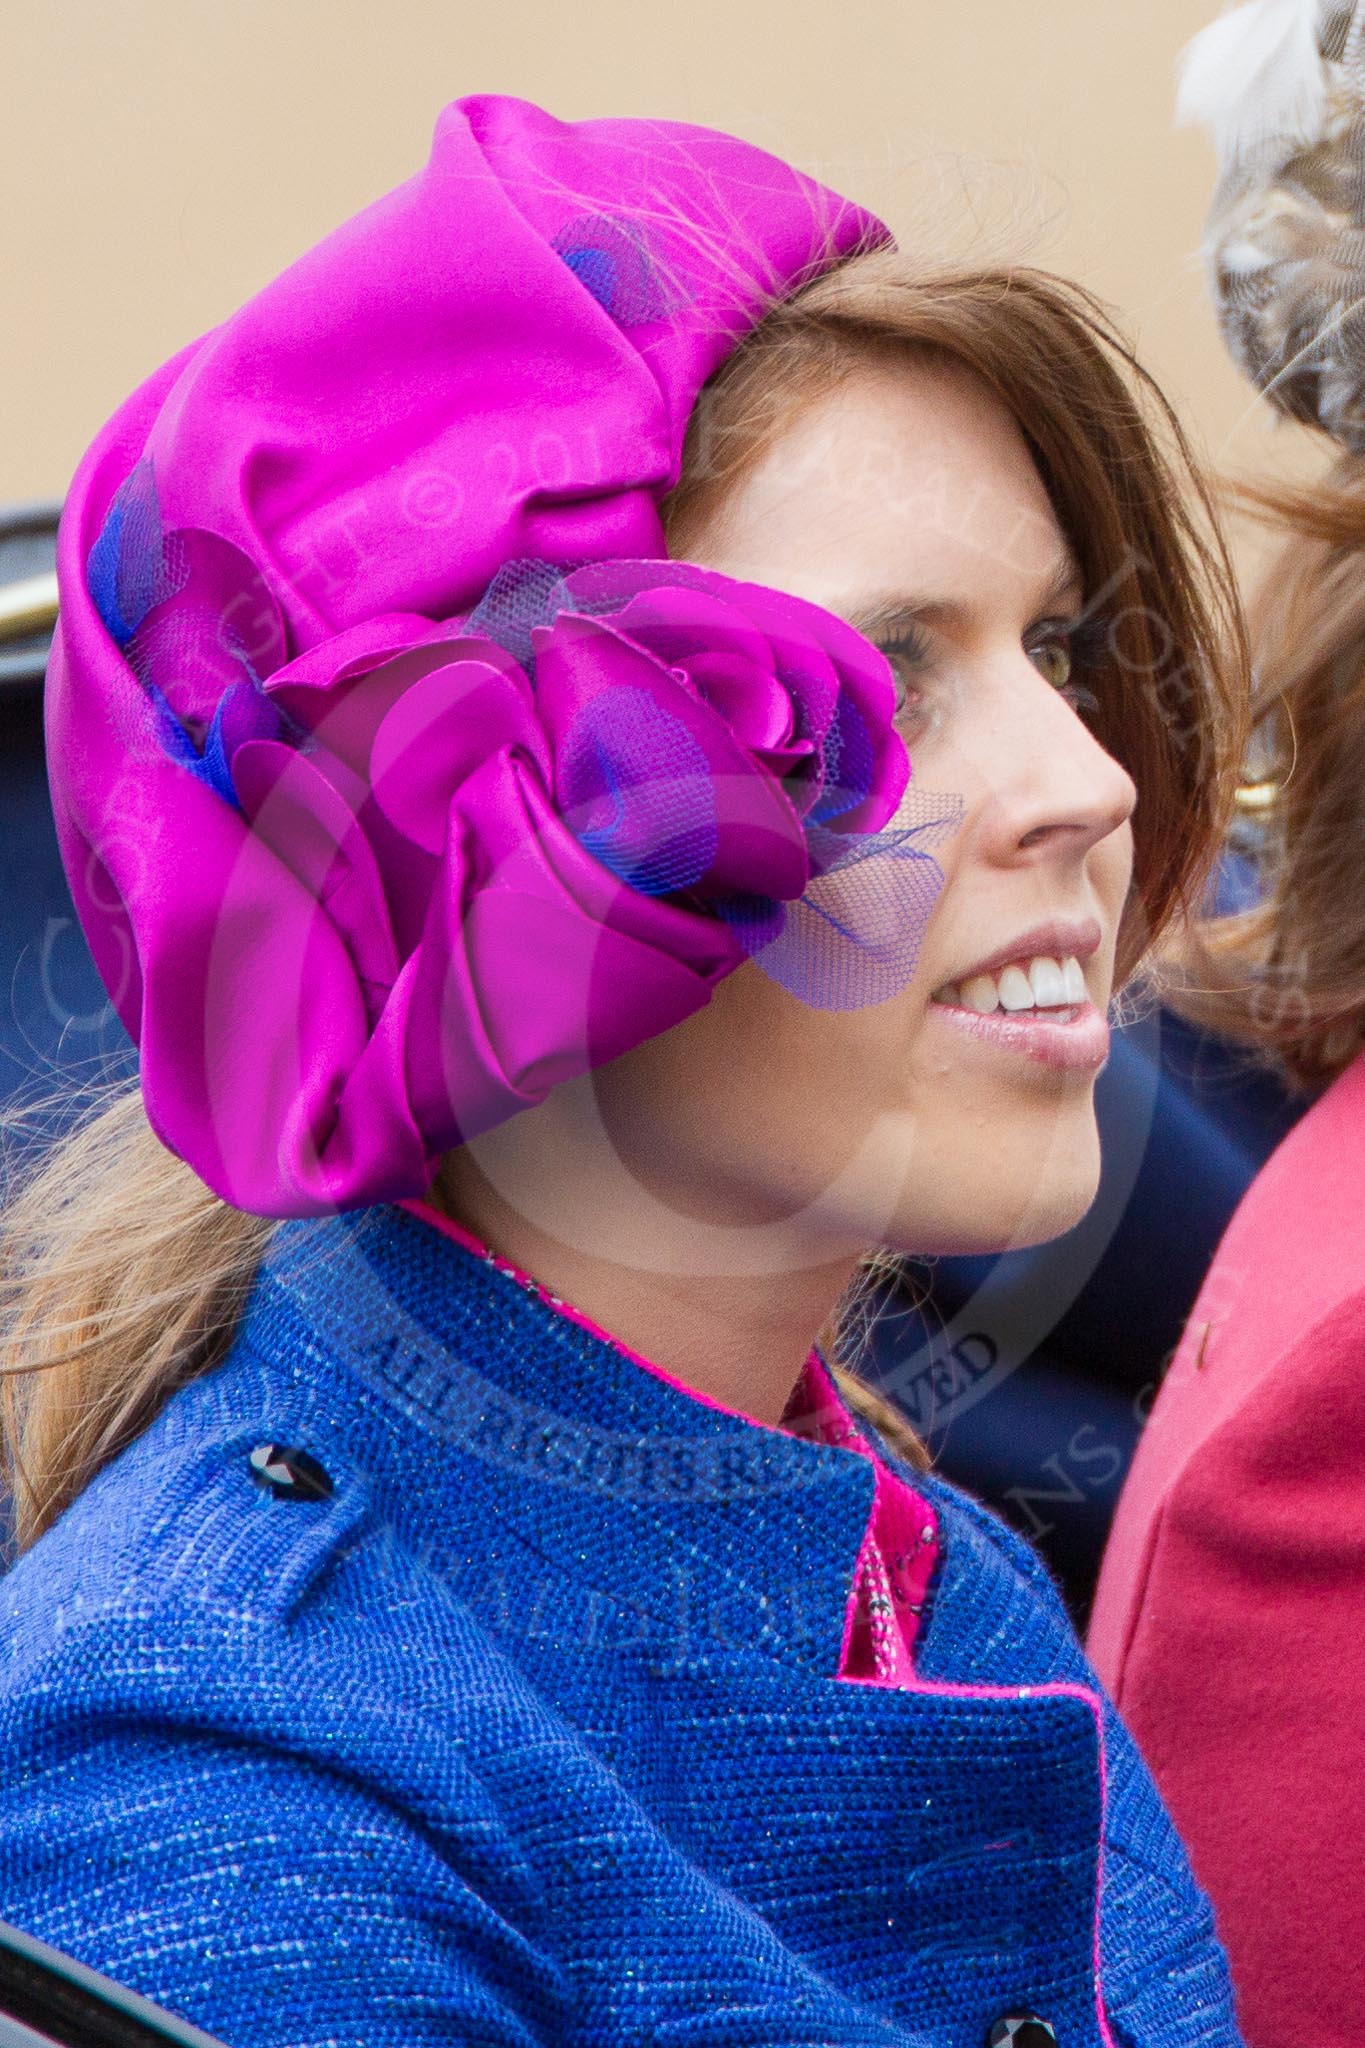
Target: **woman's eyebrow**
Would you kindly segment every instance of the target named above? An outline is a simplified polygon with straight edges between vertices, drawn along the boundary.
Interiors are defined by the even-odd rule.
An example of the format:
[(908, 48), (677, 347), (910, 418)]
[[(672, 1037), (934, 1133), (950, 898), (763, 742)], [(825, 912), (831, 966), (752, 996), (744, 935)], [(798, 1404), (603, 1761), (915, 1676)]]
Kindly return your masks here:
[(906, 628), (912, 628), (944, 607), (928, 599), (911, 600), (907, 597), (878, 596), (870, 598), (846, 609), (844, 615), (850, 625), (868, 639), (876, 639)]
[[(951, 622), (964, 616), (970, 608), (962, 599), (925, 594), (914, 596), (903, 593), (875, 593), (852, 605), (845, 614), (848, 623), (870, 640), (936, 620)], [(1030, 614), (1041, 618), (1054, 608), (1074, 609), (1079, 603), (1086, 582), (1076, 557), (1068, 551), (1057, 558), (1040, 585)]]
[(1076, 607), (1083, 602), (1086, 589), (1086, 578), (1074, 553), (1068, 548), (1059, 557), (1045, 587), (1042, 591), (1036, 608), (1040, 613), (1068, 601)]

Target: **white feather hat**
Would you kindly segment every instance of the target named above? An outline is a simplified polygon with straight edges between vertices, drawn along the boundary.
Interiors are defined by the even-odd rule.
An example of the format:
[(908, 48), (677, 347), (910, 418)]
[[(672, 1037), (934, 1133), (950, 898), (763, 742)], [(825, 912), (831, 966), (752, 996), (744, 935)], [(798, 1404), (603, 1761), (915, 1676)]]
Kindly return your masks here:
[(1226, 11), (1193, 39), (1181, 58), (1177, 121), (1204, 124), (1212, 130), (1222, 164), (1254, 152), (1271, 137), (1307, 144), (1318, 134), (1325, 113), (1326, 85), (1319, 34), (1334, 10), (1329, 0), (1252, 0)]
[(1292, 417), (1320, 426), (1356, 454), (1365, 453), (1365, 0), (1250, 0), (1215, 20), (1193, 40), (1182, 60), (1177, 116), (1210, 127), (1219, 153), (1220, 176), (1207, 223), (1205, 253), (1221, 328), (1235, 358), (1277, 407)]

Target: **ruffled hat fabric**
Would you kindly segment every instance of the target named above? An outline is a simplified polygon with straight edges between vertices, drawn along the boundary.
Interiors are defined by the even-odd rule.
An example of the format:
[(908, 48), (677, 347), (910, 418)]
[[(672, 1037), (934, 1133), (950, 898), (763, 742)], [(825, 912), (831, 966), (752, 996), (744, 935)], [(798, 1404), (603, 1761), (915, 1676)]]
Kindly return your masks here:
[[(677, 479), (688, 416), (705, 379), (769, 305), (850, 252), (893, 242), (877, 218), (749, 144), (690, 124), (619, 119), (564, 123), (523, 100), (482, 94), (445, 108), (424, 170), (342, 226), (137, 389), (98, 436), (75, 476), (59, 532), (60, 621), (47, 688), (50, 773), (63, 859), (96, 962), (139, 1051), (147, 1110), (160, 1137), (231, 1203), (267, 1215), (305, 1214), (421, 1193), (443, 1151), (691, 1013), (734, 966), (781, 939), (782, 915), (898, 812), (908, 777), (885, 659), (821, 607), (667, 561), (658, 503)], [(921, 847), (904, 863), (884, 975), (838, 992), (838, 955), (816, 1000), (869, 1001), (904, 979), (938, 872)]]

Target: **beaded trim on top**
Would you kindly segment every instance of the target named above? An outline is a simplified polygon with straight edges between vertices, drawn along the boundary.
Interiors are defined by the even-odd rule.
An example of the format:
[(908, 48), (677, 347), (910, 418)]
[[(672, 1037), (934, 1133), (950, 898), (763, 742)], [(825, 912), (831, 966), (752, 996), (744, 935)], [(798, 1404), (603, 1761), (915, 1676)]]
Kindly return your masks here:
[(808, 1362), (788, 1413), (790, 1424), (819, 1441), (873, 1459), (877, 1475), (877, 1492), (870, 1529), (855, 1571), (849, 1631), (840, 1675), (890, 1685), (907, 1685), (914, 1681), (912, 1647), (926, 1602), (927, 1589), (938, 1560), (938, 1525), (932, 1509), (876, 1457), (872, 1448), (845, 1411), (820, 1401), (812, 1370), (815, 1365), (828, 1377), (828, 1364), (816, 1348)]

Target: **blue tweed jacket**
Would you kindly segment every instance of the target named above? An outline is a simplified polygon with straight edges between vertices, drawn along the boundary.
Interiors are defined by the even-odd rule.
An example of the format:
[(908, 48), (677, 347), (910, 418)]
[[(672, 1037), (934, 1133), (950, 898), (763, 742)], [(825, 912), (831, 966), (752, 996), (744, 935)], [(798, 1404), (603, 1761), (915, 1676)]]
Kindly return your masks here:
[(403, 1209), (281, 1227), (227, 1361), (184, 1389), (0, 1583), (1, 1915), (243, 2048), (625, 2048), (981, 2048), (1032, 2012), (1069, 2048), (1234, 2048), (1228, 1980), (1207, 1909), (1134, 1747), (1099, 1692), (1045, 1573), (1015, 1536), (944, 1483), (908, 1474), (939, 1514), (942, 1557), (916, 1643), (917, 1685), (900, 1691), (837, 1679), (850, 1581), (872, 1510), (875, 1461), (755, 1425), (689, 1396)]

